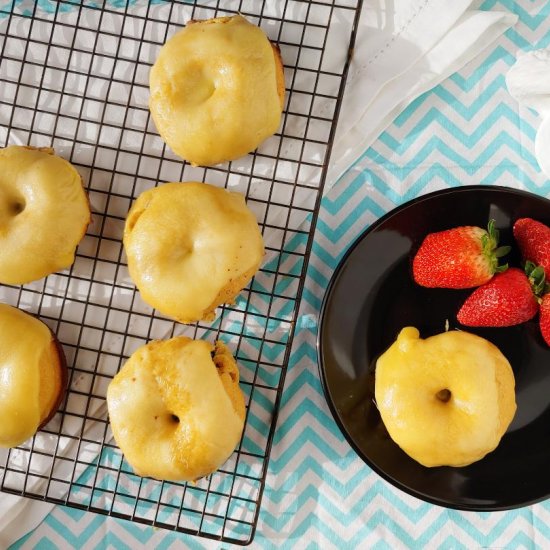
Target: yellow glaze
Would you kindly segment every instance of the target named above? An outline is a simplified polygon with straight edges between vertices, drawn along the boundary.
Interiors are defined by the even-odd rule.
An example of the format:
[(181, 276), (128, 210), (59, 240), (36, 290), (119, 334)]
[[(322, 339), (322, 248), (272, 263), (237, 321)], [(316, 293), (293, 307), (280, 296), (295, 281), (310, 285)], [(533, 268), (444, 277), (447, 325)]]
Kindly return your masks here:
[(248, 208), (242, 195), (202, 183), (169, 183), (146, 191), (139, 196), (127, 216), (124, 233), (124, 242), (130, 274), (144, 301), (161, 312), (182, 322), (193, 322), (203, 319), (211, 319), (216, 306), (230, 301), (247, 284), (259, 267), (264, 253), (263, 240), (255, 217)]
[(450, 331), (421, 340), (417, 328), (406, 327), (400, 333), (396, 341), (378, 360), (376, 368), (375, 397), (382, 419), (392, 439), (411, 457), (425, 466), (465, 466), (480, 459), (496, 448), (512, 420), (516, 411), (514, 374), (508, 361), (497, 347), (481, 337), (462, 331)]
[(55, 355), (55, 348), (52, 344), (53, 338), (51, 332), (45, 324), (20, 310), (4, 304), (0, 305), (0, 447), (15, 447), (34, 435), (38, 428), (49, 415), (59, 395), (60, 389), (60, 376), (58, 359)]
[(278, 71), (282, 70), (272, 47), (264, 32), (241, 16), (237, 16), (192, 22), (172, 37), (162, 48), (150, 74), (150, 108), (153, 119), (161, 136), (175, 153), (195, 165), (207, 166), (238, 158), (254, 150), (266, 138), (276, 132), (280, 122), (282, 106), (278, 85)]
[(89, 205), (79, 174), (70, 163), (54, 155), (52, 149), (38, 149), (19, 146), (11, 146), (0, 150), (0, 282), (6, 284), (24, 284), (41, 278), (70, 266), (74, 261), (75, 250), (85, 232), (90, 219)]
[(137, 474), (163, 480), (191, 481), (212, 473), (228, 459), (240, 439), (243, 429), (245, 410), (243, 395), (239, 387), (239, 371), (229, 351), (219, 341), (215, 347), (205, 341), (179, 336), (166, 341), (154, 341), (140, 348), (133, 354), (110, 384), (107, 393), (108, 410), (114, 438)]

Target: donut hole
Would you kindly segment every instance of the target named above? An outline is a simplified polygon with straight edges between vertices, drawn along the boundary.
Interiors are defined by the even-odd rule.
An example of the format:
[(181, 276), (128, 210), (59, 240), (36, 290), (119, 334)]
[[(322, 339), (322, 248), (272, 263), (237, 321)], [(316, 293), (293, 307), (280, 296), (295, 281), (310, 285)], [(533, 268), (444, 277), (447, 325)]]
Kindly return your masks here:
[(11, 202), (9, 206), (9, 210), (12, 215), (16, 216), (22, 213), (25, 209), (26, 205), (25, 200), (21, 198), (22, 199), (17, 199)]
[(446, 403), (450, 401), (452, 394), (450, 390), (446, 388), (445, 388), (443, 389), (442, 389), (436, 393), (436, 398), (440, 401), (444, 403)]
[(185, 241), (187, 242), (180, 242), (175, 244), (169, 251), (167, 255), (166, 261), (172, 263), (172, 262), (176, 264), (182, 262), (191, 255), (194, 251), (194, 243)]
[[(190, 106), (198, 106), (204, 103), (213, 96), (216, 90), (216, 83), (210, 72), (205, 68), (204, 64), (195, 62), (188, 65), (178, 76), (177, 94), (178, 100), (183, 101)], [(223, 76), (228, 71), (222, 68), (219, 72)]]

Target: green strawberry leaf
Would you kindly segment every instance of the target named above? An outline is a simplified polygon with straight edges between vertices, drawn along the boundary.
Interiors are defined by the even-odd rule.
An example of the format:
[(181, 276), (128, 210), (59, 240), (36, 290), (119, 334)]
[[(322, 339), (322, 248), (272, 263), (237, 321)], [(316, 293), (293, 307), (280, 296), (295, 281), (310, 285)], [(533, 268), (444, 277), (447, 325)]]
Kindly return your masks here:
[(548, 289), (548, 284), (545, 278), (545, 269), (541, 266), (536, 266), (532, 261), (525, 261), (525, 272), (528, 277), (534, 294), (538, 297), (542, 296)]
[(484, 256), (487, 258), (493, 273), (500, 273), (504, 271), (508, 268), (508, 264), (499, 265), (499, 259), (507, 255), (511, 250), (511, 246), (504, 246), (498, 247), (499, 237), (499, 232), (495, 227), (495, 219), (490, 219), (487, 226), (487, 231), (481, 238), (481, 243)]
[(493, 244), (493, 249), (494, 247), (495, 249), (498, 244), (499, 238), (499, 232), (495, 227), (495, 221), (496, 220), (492, 219), (488, 221), (487, 231), (490, 240)]
[(495, 257), (500, 258), (506, 255), (511, 251), (512, 247), (507, 245), (499, 247), (494, 251)]

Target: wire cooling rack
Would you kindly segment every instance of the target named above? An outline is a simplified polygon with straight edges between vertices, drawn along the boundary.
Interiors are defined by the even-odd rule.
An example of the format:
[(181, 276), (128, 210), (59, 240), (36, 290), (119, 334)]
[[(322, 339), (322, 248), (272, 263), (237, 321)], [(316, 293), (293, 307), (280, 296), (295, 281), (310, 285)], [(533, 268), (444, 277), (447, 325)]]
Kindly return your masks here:
[[(130, 2), (41, 1), (0, 3), (0, 146), (19, 144), (54, 147), (56, 153), (72, 162), (83, 177), (93, 210), (93, 220), (70, 269), (21, 287), (0, 286), (0, 300), (30, 311), (49, 325), (63, 345), (70, 370), (67, 396), (53, 420), (32, 439), (16, 449), (0, 451), (0, 487), (2, 491), (233, 543), (248, 544), (254, 536), (277, 416), (325, 173), (362, 0), (224, 0), (196, 2)], [(163, 144), (152, 123), (147, 106), (149, 70), (165, 40), (189, 20), (239, 13), (260, 26), (280, 48), (285, 67), (286, 101), (281, 130), (252, 154), (228, 164), (205, 169), (186, 165)], [(195, 484), (167, 483), (135, 476), (113, 441), (104, 400), (108, 383), (131, 353), (150, 339), (179, 335), (226, 341), (239, 363), (247, 407), (244, 435), (234, 454), (219, 471)], [(121, 242), (124, 219), (131, 204), (140, 192), (165, 181), (204, 181), (244, 193), (261, 226), (266, 244), (266, 261), (248, 289), (243, 291), (234, 305), (222, 307), (215, 322), (186, 326), (171, 322), (143, 303), (130, 279)]]

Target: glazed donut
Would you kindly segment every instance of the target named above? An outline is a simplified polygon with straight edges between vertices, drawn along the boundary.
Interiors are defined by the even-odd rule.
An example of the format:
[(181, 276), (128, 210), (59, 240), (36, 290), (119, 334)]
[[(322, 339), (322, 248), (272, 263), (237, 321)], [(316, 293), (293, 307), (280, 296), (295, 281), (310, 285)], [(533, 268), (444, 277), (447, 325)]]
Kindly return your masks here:
[(108, 410), (114, 439), (137, 475), (172, 481), (193, 481), (214, 472), (227, 460), (239, 442), (243, 429), (245, 413), (244, 397), (239, 387), (239, 372), (233, 356), (221, 342), (217, 342), (215, 347), (205, 341), (180, 336), (164, 341), (154, 341), (137, 349), (110, 383), (107, 393)]
[(161, 137), (175, 153), (194, 165), (207, 166), (238, 158), (256, 149), (263, 140), (275, 133), (279, 125), (284, 101), (284, 72), (279, 50), (271, 44), (262, 30), (241, 16), (237, 15), (202, 21), (192, 21), (163, 45), (150, 73), (150, 112)]
[(65, 360), (62, 349), (48, 327), (39, 320), (20, 310), (5, 304), (0, 304), (0, 419), (0, 447), (8, 448), (18, 446), (32, 436), (51, 419), (63, 397), (66, 384), (66, 371)]
[(188, 183), (168, 183), (142, 193), (131, 208), (126, 220), (123, 238), (130, 276), (139, 290), (144, 301), (164, 314), (184, 323), (213, 319), (216, 307), (223, 303), (230, 303), (248, 283), (259, 268), (264, 253), (263, 240), (255, 217), (247, 207), (243, 195), (207, 184), (192, 182)]
[(75, 168), (68, 162), (53, 154), (53, 149), (11, 146), (0, 150), (0, 283), (18, 285), (40, 279), (50, 274), (68, 267), (74, 262), (76, 247), (84, 235), (90, 220), (90, 208), (81, 178)]
[(450, 331), (421, 340), (417, 328), (407, 327), (400, 332), (396, 342), (377, 360), (375, 379), (375, 399), (383, 422), (391, 438), (410, 456), (424, 466), (465, 466), (479, 460), (496, 448), (511, 422), (516, 411), (514, 374), (508, 361), (496, 346), (481, 337), (463, 331)]

